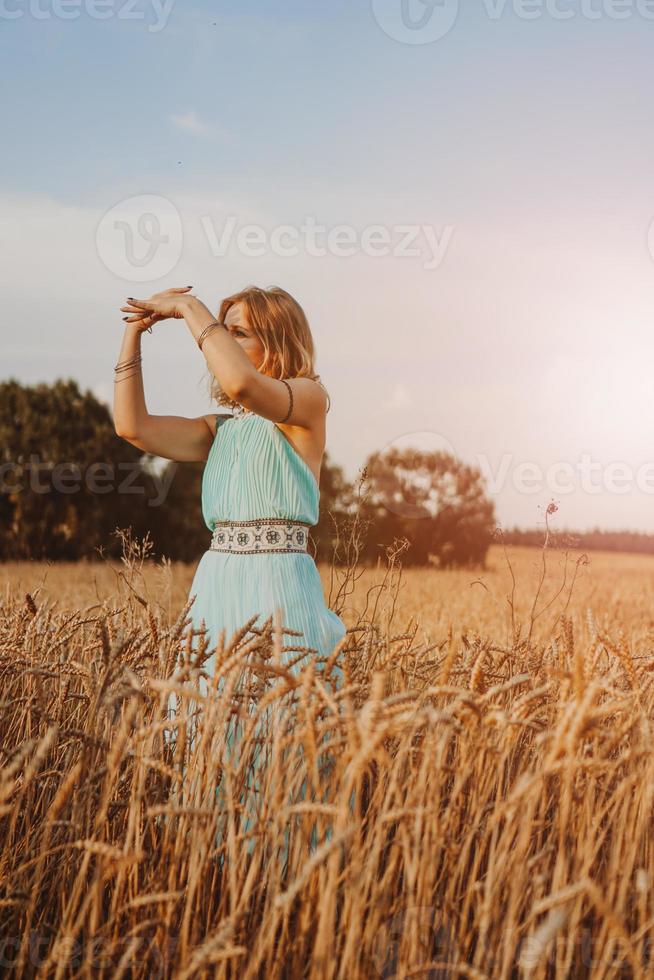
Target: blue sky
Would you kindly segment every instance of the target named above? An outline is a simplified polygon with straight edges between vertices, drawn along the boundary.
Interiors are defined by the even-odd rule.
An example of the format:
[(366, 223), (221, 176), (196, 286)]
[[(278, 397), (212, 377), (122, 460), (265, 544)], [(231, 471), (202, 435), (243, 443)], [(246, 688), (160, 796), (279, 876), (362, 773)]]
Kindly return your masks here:
[[(402, 0), (308, 2), (172, 3), (165, 18), (149, 3), (106, 2), (107, 20), (92, 17), (92, 0), (66, 0), (76, 19), (62, 19), (53, 0), (6, 0), (0, 7), (0, 60), (5, 136), (0, 168), (6, 284), (2, 373), (30, 383), (71, 376), (109, 401), (123, 324), (118, 310), (125, 297), (190, 283), (209, 307), (247, 282), (284, 285), (303, 303), (315, 334), (318, 369), (332, 395), (327, 447), (352, 479), (370, 451), (402, 441), (451, 449), (495, 477), (493, 493), (500, 522), (534, 526), (551, 498), (560, 502), (559, 524), (654, 530), (654, 481), (644, 468), (653, 462), (651, 384), (654, 266), (648, 237), (654, 214), (651, 51), (654, 38), (654, 3), (610, 0), (549, 0), (529, 5), (489, 0), (465, 3), (445, 36), (420, 44), (393, 35)], [(171, 270), (135, 284), (98, 242), (98, 228), (114, 208), (146, 196), (169, 201), (182, 222), (179, 256)], [(307, 255), (305, 238), (294, 256), (282, 256), (270, 245), (257, 257), (235, 247), (213, 255), (205, 230), (209, 223), (218, 235), (230, 216), (239, 226), (300, 229), (307, 216), (328, 228), (345, 224), (357, 235), (380, 225), (397, 245), (400, 227), (414, 227), (420, 255), (372, 255), (357, 243), (352, 254)], [(202, 386), (204, 362), (183, 324), (171, 321), (144, 339), (144, 375), (150, 412), (195, 415), (211, 410)], [(598, 493), (583, 487), (578, 467), (584, 453), (600, 466)], [(426, 268), (428, 243), (424, 227), (443, 248), (437, 267)], [(611, 482), (619, 464), (632, 470), (624, 491)], [(542, 472), (529, 493), (522, 478), (531, 466)], [(409, 0), (415, 19), (427, 12), (423, 0)]]

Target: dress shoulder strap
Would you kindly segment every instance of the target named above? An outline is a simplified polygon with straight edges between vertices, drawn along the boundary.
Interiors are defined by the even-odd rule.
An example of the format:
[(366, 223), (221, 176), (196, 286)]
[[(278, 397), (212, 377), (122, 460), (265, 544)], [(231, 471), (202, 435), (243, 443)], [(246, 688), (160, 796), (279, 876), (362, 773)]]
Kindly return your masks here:
[(216, 433), (220, 425), (228, 419), (234, 417), (229, 413), (216, 413)]

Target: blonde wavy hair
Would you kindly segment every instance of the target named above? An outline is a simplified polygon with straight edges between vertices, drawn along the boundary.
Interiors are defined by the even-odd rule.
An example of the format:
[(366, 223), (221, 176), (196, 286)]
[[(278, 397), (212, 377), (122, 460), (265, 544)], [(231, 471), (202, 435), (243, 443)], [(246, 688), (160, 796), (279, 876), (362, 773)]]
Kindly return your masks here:
[[(237, 303), (242, 303), (247, 324), (263, 346), (265, 355), (259, 368), (260, 372), (278, 380), (300, 377), (308, 377), (319, 382), (327, 393), (329, 411), (330, 397), (318, 374), (314, 373), (315, 347), (308, 320), (300, 304), (286, 291), (280, 287), (274, 286), (264, 289), (254, 286), (247, 286), (242, 290), (222, 300), (217, 320), (223, 322), (230, 308)], [(233, 409), (239, 404), (228, 397), (215, 377), (209, 373), (209, 391), (211, 399), (220, 405)]]

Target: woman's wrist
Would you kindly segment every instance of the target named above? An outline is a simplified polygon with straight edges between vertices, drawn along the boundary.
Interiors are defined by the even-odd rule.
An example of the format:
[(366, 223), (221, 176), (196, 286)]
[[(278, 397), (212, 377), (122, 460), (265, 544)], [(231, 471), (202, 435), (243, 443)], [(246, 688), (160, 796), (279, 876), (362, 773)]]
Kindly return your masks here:
[(196, 297), (192, 296), (180, 297), (180, 302), (178, 308), (182, 313), (195, 340), (197, 341), (205, 327), (217, 319), (214, 315), (203, 302)]
[(183, 295), (180, 296), (177, 304), (179, 312), (186, 316), (188, 312), (200, 309), (201, 310), (206, 308), (205, 304), (197, 297), (192, 295)]

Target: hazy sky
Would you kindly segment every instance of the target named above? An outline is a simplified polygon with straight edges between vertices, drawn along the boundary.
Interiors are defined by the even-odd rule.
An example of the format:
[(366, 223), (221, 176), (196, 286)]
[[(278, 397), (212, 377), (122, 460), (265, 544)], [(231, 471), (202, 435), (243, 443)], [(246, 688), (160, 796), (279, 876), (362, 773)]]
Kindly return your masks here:
[[(138, 3), (116, 0), (0, 0), (0, 62), (5, 136), (0, 164), (4, 284), (2, 374), (29, 383), (72, 377), (110, 403), (123, 325), (119, 308), (127, 295), (141, 297), (172, 285), (189, 285), (215, 311), (223, 296), (247, 284), (281, 285), (297, 296), (310, 318), (318, 353), (317, 368), (332, 397), (326, 448), (352, 479), (372, 451), (396, 443), (449, 449), (485, 471), (501, 524), (535, 526), (551, 498), (560, 504), (555, 526), (654, 529), (654, 464), (652, 391), (654, 300), (654, 175), (652, 109), (653, 0), (468, 0), (460, 10), (449, 0), (314, 0)], [(167, 321), (143, 338), (147, 408), (155, 414), (198, 415), (211, 409), (204, 387), (205, 362), (183, 321)]]

